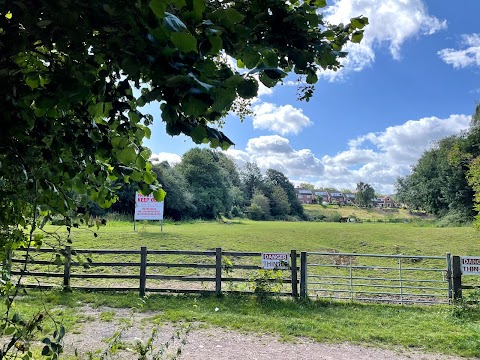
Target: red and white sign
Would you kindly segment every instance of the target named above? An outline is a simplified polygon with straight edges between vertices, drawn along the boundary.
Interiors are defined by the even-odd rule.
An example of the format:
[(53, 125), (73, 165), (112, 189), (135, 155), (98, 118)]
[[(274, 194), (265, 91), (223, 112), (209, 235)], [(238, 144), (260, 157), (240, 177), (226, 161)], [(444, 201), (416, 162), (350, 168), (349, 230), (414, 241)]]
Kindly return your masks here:
[(461, 256), (460, 259), (461, 273), (464, 275), (480, 275), (480, 257), (476, 256)]
[(262, 253), (262, 268), (267, 270), (282, 269), (289, 269), (290, 259), (290, 254), (288, 253)]
[(160, 202), (156, 201), (152, 194), (147, 196), (140, 194), (136, 191), (135, 198), (135, 211), (134, 220), (163, 220), (164, 202)]

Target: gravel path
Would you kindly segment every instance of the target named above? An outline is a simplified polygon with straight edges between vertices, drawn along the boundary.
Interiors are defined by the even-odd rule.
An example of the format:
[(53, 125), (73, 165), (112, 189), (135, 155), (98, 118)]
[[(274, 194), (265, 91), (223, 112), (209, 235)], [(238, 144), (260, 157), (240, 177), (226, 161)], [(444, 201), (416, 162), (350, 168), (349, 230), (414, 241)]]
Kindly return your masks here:
[[(198, 360), (202, 359), (217, 360), (253, 360), (257, 359), (330, 360), (372, 360), (451, 360), (464, 358), (434, 354), (426, 354), (406, 349), (383, 349), (347, 344), (324, 344), (301, 338), (292, 343), (282, 341), (276, 336), (249, 334), (212, 327), (207, 327), (201, 324), (193, 324), (187, 338), (187, 343), (182, 348), (180, 359)], [(106, 340), (122, 327), (123, 319), (129, 319), (130, 326), (123, 334), (121, 339), (123, 344), (127, 344), (127, 348), (139, 339), (146, 340), (151, 334), (152, 326), (147, 319), (156, 315), (152, 313), (139, 313), (132, 315), (127, 309), (110, 309), (106, 308), (94, 309), (86, 306), (82, 311), (87, 321), (73, 333), (68, 333), (65, 338), (65, 348), (67, 352), (72, 352), (76, 348), (79, 354), (86, 354), (90, 351), (103, 350), (107, 348)], [(171, 325), (165, 325), (160, 328), (159, 337), (155, 343), (156, 348), (168, 341), (171, 335), (175, 333), (175, 328)], [(129, 360), (138, 359), (132, 351), (122, 349), (115, 358)], [(114, 315), (110, 321), (101, 321), (101, 314), (108, 312)], [(178, 348), (175, 342), (169, 351), (174, 351)]]

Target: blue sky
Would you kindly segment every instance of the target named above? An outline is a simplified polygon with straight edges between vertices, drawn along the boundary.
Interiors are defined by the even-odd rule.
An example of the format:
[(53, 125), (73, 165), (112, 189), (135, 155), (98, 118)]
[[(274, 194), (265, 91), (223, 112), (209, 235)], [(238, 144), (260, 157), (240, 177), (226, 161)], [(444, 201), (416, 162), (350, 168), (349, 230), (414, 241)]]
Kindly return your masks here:
[[(229, 115), (223, 130), (237, 145), (226, 152), (241, 166), (248, 161), (256, 162), (262, 170), (272, 168), (282, 171), (293, 183), (308, 182), (320, 187), (331, 187), (353, 189), (359, 181), (370, 183), (378, 193), (393, 194), (396, 177), (408, 175), (412, 166), (426, 149), (430, 148), (435, 140), (457, 133), (468, 128), (471, 115), (480, 96), (480, 27), (478, 23), (480, 0), (461, 0), (457, 2), (438, 0), (330, 0), (325, 10), (326, 18), (333, 23), (344, 22), (355, 16), (362, 15), (369, 17), (370, 25), (366, 28), (363, 43), (349, 46), (349, 54), (341, 71), (335, 73), (321, 72), (314, 96), (308, 103), (296, 101), (295, 77), (288, 78), (283, 85), (273, 89), (261, 88), (260, 94), (252, 105), (254, 115), (241, 123), (237, 117)], [(145, 109), (155, 117), (151, 138), (145, 144), (153, 150), (155, 159), (168, 161), (173, 164), (179, 161), (182, 154), (196, 145), (184, 136), (172, 137), (166, 135), (157, 104), (151, 104)]]

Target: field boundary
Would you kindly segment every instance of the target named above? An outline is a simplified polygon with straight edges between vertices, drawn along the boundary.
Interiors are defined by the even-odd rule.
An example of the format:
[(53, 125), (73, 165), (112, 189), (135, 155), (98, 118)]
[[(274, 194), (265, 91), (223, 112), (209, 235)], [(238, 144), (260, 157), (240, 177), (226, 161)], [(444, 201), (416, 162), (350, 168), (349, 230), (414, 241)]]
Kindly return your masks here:
[(458, 276), (453, 276), (450, 253), (443, 256), (395, 255), (324, 252), (305, 252), (289, 251), (290, 263), (287, 269), (277, 270), (265, 270), (259, 265), (262, 253), (227, 251), (217, 248), (203, 251), (183, 250), (150, 250), (145, 247), (134, 250), (77, 249), (68, 246), (63, 249), (40, 248), (18, 249), (10, 260), (11, 277), (17, 279), (21, 287), (48, 289), (52, 288), (77, 289), (96, 291), (137, 291), (142, 298), (148, 293), (208, 293), (219, 295), (226, 292), (237, 293), (272, 293), (276, 295), (306, 298), (326, 298), (352, 301), (405, 303), (450, 303), (458, 294)]

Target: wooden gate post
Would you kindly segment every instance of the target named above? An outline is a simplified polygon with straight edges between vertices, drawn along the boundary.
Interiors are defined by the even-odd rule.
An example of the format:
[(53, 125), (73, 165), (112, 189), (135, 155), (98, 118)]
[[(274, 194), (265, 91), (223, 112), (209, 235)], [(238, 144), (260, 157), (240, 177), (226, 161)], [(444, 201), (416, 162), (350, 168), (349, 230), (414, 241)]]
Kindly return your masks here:
[(461, 268), (460, 257), (458, 256), (453, 256), (453, 266), (452, 270), (453, 274), (452, 276), (453, 294), (453, 298), (454, 300), (458, 300), (462, 298), (462, 291), (461, 276), (462, 278)]
[(70, 290), (70, 285), (71, 265), (71, 246), (66, 246), (65, 249), (65, 256), (64, 271), (63, 286), (63, 290)]
[(139, 296), (141, 297), (145, 297), (146, 289), (146, 279), (147, 259), (147, 247), (142, 246), (141, 249), (140, 270), (140, 277), (139, 292)]
[(222, 280), (222, 249), (220, 248), (216, 248), (216, 277), (215, 290), (216, 296), (220, 296), (221, 294)]
[(291, 262), (291, 277), (292, 293), (292, 297), (297, 298), (298, 296), (298, 287), (297, 266), (297, 255), (296, 250), (291, 250), (291, 256), (290, 254)]
[(305, 252), (301, 252), (301, 256), (300, 275), (300, 297), (304, 299), (307, 298), (307, 253)]

